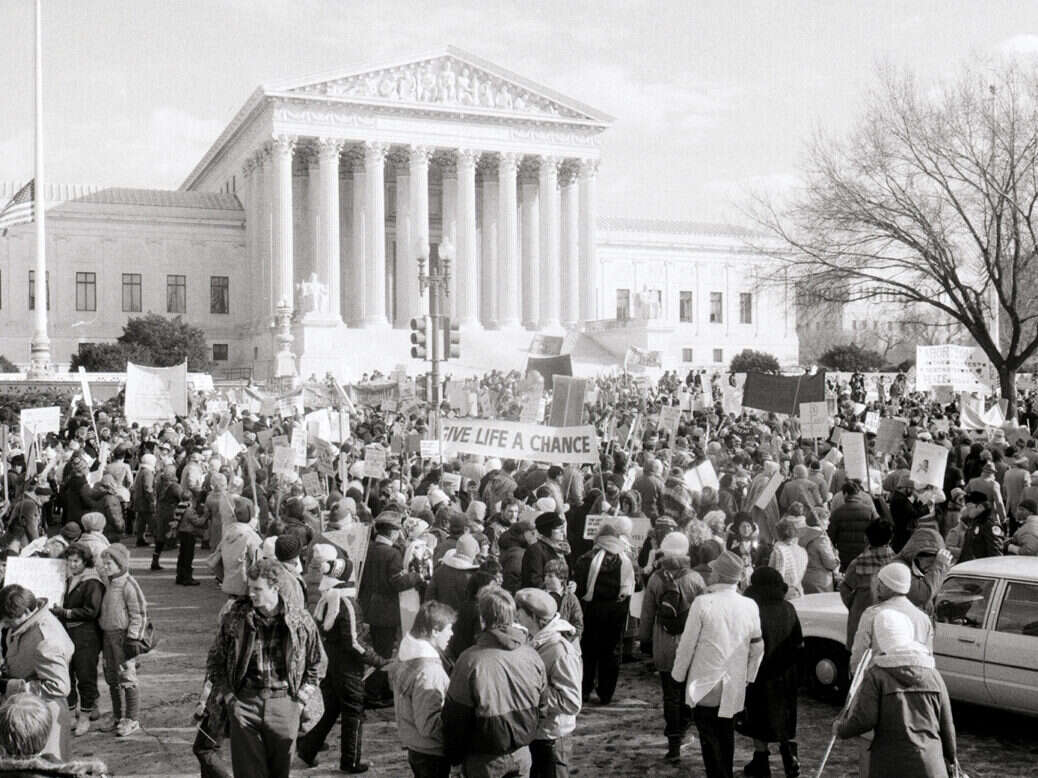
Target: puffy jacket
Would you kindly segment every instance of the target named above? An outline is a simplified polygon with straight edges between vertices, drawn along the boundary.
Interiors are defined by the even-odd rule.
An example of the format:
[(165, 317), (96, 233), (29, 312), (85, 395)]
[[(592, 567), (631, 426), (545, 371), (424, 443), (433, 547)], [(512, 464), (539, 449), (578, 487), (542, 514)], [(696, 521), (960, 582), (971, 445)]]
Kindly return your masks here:
[(531, 644), (542, 660), (546, 675), (546, 704), (538, 721), (536, 739), (556, 739), (572, 733), (576, 727), (576, 715), (581, 711), (583, 666), (579, 646), (572, 641), (576, 632), (573, 626), (561, 618), (556, 617), (532, 638)]
[(394, 693), (395, 713), (398, 735), (401, 743), (405, 748), (427, 754), (442, 756), (444, 752), (444, 735), (442, 714), (450, 679), (446, 669), (446, 661), (429, 642), (406, 634), (400, 644), (397, 662), (389, 668), (390, 682)]
[(99, 623), (103, 631), (127, 630), (127, 639), (139, 639), (144, 631), (147, 619), (147, 603), (139, 584), (126, 572), (108, 580), (102, 605)]
[(259, 535), (245, 522), (237, 522), (225, 531), (219, 545), (223, 564), (224, 574), (221, 589), (226, 595), (243, 596), (248, 592), (247, 569), (258, 556), (262, 541)]
[(70, 691), (69, 663), (74, 653), (74, 646), (65, 629), (48, 608), (46, 598), (39, 598), (37, 611), (7, 634), (5, 660), (9, 679), (6, 691), (7, 695), (25, 691), (46, 697), (65, 697)]
[(499, 756), (511, 753), (535, 740), (540, 715), (546, 704), (546, 672), (540, 656), (527, 642), (527, 632), (520, 627), (512, 625), (507, 627), (496, 627), (481, 633), (475, 645), (463, 652), (452, 672), (443, 712), (445, 754), (452, 764), (460, 764), (469, 753), (487, 756)]
[(1032, 515), (1027, 518), (1024, 523), (1016, 532), (1011, 539), (1010, 543), (1019, 547), (1017, 554), (1034, 556), (1038, 555), (1038, 515)]
[(690, 606), (695, 597), (706, 591), (706, 585), (700, 574), (692, 570), (689, 556), (664, 557), (646, 585), (639, 622), (639, 638), (643, 643), (651, 640), (653, 662), (658, 672), (668, 672), (672, 669), (676, 650), (682, 634), (672, 635), (662, 628), (657, 621), (656, 614), (659, 601), (665, 587), (664, 575), (670, 575), (674, 577), (685, 603)]

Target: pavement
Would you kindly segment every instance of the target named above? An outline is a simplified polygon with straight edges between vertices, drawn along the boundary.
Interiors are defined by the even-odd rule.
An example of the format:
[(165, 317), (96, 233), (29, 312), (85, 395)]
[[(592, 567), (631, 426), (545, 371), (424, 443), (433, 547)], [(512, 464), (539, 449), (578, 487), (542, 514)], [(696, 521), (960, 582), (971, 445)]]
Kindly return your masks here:
[[(198, 554), (194, 572), (203, 585), (191, 588), (175, 586), (175, 556), (166, 551), (161, 572), (149, 572), (150, 550), (132, 548), (131, 569), (145, 592), (160, 641), (156, 649), (141, 660), (138, 673), (141, 687), (141, 732), (124, 739), (94, 730), (73, 740), (73, 758), (102, 758), (118, 776), (198, 776), (198, 766), (190, 748), (196, 733), (192, 716), (203, 679), (206, 653), (216, 630), (216, 615), (226, 599), (204, 567), (205, 551)], [(624, 664), (614, 700), (609, 706), (591, 704), (580, 714), (574, 739), (572, 775), (656, 777), (704, 775), (697, 742), (684, 751), (681, 765), (666, 765), (658, 676), (648, 661)], [(1001, 711), (956, 705), (954, 709), (962, 767), (970, 777), (1038, 776), (1038, 720)], [(411, 775), (398, 740), (392, 709), (368, 711), (364, 734), (364, 758), (373, 765), (367, 774), (373, 778), (400, 778)], [(799, 737), (803, 776), (814, 776), (831, 734), (831, 724), (838, 711), (834, 706), (800, 694)], [(856, 746), (837, 742), (826, 768), (825, 776), (852, 776), (856, 774)], [(338, 776), (338, 736), (336, 728), (322, 757), (328, 766), (308, 769), (297, 760), (292, 776)], [(736, 774), (752, 758), (752, 742), (736, 735)], [(102, 679), (100, 725), (110, 718), (110, 700)], [(782, 775), (781, 762), (776, 752), (771, 761), (774, 776)], [(229, 766), (229, 751), (225, 745), (223, 752)]]

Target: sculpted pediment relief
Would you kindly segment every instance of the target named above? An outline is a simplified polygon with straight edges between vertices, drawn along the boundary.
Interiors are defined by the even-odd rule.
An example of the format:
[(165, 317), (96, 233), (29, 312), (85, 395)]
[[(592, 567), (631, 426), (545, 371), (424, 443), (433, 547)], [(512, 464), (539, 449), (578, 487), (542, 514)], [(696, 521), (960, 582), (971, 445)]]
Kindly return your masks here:
[(597, 119), (560, 102), (536, 93), (532, 90), (451, 55), (445, 55), (429, 59), (293, 88), (289, 92), (346, 98), (356, 98), (422, 106), (441, 106), (462, 109), (478, 109), (502, 111), (526, 115), (591, 120)]

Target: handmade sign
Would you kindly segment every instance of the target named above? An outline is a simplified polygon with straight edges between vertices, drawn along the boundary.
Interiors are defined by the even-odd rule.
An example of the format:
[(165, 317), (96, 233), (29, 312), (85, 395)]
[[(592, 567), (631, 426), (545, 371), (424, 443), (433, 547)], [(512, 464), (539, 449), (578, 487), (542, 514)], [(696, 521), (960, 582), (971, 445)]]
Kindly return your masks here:
[(799, 406), (799, 418), (801, 429), (801, 437), (808, 439), (816, 438), (823, 439), (829, 435), (830, 422), (827, 402), (823, 401), (817, 402), (801, 402)]
[(524, 459), (558, 464), (575, 463), (595, 464), (598, 460), (598, 440), (593, 426), (553, 427), (498, 420), (460, 419), (444, 419), (441, 425), (441, 440), (446, 454), (464, 453), (503, 458)]
[(840, 443), (844, 457), (844, 466), (848, 478), (858, 480), (864, 485), (868, 483), (868, 469), (864, 439), (864, 433), (858, 432), (844, 431), (841, 436)]
[(292, 429), (291, 446), (295, 453), (295, 464), (300, 467), (306, 466), (307, 462), (307, 453), (308, 437), (306, 428), (296, 424)]
[(370, 444), (364, 448), (364, 477), (381, 479), (386, 477), (387, 452), (381, 445), (375, 444)]
[(30, 591), (38, 598), (45, 598), (49, 604), (61, 605), (65, 593), (66, 569), (65, 560), (39, 557), (22, 557), (8, 556), (3, 585), (20, 584)]
[(419, 453), (422, 458), (440, 458), (440, 441), (436, 440), (420, 440), (419, 445)]
[(945, 471), (947, 466), (948, 450), (942, 446), (924, 441), (916, 441), (910, 471), (910, 475), (917, 487), (929, 485), (943, 490)]
[(900, 447), (908, 426), (904, 420), (895, 418), (882, 418), (879, 423), (875, 445), (876, 450), (883, 453), (895, 453)]
[(781, 472), (775, 472), (754, 503), (754, 507), (765, 510), (775, 495), (783, 479)]
[(187, 390), (187, 361), (180, 365), (169, 367), (147, 367), (127, 362), (124, 408), (124, 414), (127, 421), (147, 425), (173, 420), (175, 416), (184, 416), (188, 415)]
[(681, 410), (680, 406), (664, 406), (660, 408), (659, 429), (667, 433), (671, 442), (676, 436), (680, 422)]
[(296, 452), (291, 446), (275, 446), (273, 453), (273, 473), (287, 475), (295, 472)]

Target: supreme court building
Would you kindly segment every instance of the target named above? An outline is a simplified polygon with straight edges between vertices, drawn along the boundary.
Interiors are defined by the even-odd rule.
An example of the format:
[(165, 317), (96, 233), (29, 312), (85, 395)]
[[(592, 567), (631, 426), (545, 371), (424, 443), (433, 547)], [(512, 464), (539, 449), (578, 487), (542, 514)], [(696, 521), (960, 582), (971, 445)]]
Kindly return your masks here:
[[(464, 351), (491, 367), (504, 350), (503, 366), (522, 366), (515, 352), (529, 343), (530, 331), (570, 333), (603, 365), (630, 345), (661, 349), (668, 367), (721, 365), (744, 346), (769, 350), (786, 363), (796, 362), (796, 333), (787, 291), (758, 285), (763, 258), (745, 251), (738, 231), (724, 226), (635, 221), (622, 214), (600, 217), (595, 206), (601, 138), (614, 119), (599, 111), (450, 46), (433, 56), (267, 85), (256, 90), (176, 191), (80, 187), (49, 187), (47, 297), (54, 362), (65, 364), (81, 342), (115, 339), (129, 316), (148, 311), (182, 315), (205, 331), (216, 367), (242, 368), (263, 379), (271, 374), (278, 345), (274, 321), (289, 310), (300, 374), (331, 372), (353, 379), (362, 371), (405, 361), (409, 319), (428, 312), (427, 295), (420, 294), (417, 259), (452, 246), (449, 314), (462, 326)], [(0, 240), (0, 351), (19, 364), (27, 359), (36, 284), (32, 271), (34, 231), (26, 224)], [(17, 185), (0, 186), (0, 201), (9, 198)]]

